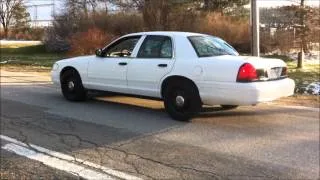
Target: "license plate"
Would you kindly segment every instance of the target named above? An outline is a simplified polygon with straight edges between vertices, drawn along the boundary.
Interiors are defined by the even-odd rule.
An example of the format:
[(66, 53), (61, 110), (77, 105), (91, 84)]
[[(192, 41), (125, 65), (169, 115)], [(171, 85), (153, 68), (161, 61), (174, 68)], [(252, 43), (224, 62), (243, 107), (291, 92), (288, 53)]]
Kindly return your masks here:
[(269, 73), (269, 79), (276, 79), (280, 77), (282, 72), (282, 68), (281, 67), (277, 67), (275, 68), (271, 68), (270, 72)]

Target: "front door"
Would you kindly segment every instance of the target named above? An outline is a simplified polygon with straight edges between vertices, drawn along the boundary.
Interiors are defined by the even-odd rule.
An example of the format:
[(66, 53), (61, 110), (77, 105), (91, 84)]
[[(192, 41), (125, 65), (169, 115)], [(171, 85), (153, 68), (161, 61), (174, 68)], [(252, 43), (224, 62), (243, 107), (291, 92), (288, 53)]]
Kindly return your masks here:
[(122, 92), (126, 90), (127, 86), (127, 81), (126, 77), (127, 69), (128, 64), (131, 57), (131, 53), (134, 49), (141, 36), (128, 36), (130, 37), (125, 37), (118, 40), (113, 43), (102, 50), (102, 54), (101, 57), (96, 57), (89, 61), (88, 70), (88, 77), (89, 83), (91, 88), (100, 90)]

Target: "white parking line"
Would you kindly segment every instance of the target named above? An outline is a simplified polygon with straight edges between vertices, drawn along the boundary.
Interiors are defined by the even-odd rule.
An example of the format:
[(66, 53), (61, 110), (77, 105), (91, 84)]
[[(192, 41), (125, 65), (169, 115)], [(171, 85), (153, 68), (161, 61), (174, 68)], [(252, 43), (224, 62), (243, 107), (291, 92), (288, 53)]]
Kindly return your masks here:
[[(107, 179), (116, 179), (112, 177), (115, 177), (122, 179), (135, 180), (142, 179), (119, 171), (90, 162), (80, 159), (54, 151), (35, 145), (31, 144), (26, 144), (13, 138), (4, 135), (0, 135), (0, 139), (10, 142), (10, 143), (3, 146), (1, 148), (6, 150), (31, 159), (41, 162), (48, 166), (61, 170), (62, 170), (75, 175), (80, 176), (86, 179), (97, 179), (102, 180)], [(96, 169), (98, 169), (102, 172), (95, 171), (86, 167), (90, 167)]]

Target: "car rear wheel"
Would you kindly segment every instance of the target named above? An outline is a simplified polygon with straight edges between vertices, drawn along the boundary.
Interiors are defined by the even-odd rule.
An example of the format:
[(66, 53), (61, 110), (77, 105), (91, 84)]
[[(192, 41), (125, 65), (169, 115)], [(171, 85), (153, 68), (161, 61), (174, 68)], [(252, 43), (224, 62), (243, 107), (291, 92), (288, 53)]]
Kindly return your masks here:
[(187, 121), (197, 114), (198, 114), (201, 108), (202, 104), (200, 99), (199, 94), (196, 88), (193, 84), (186, 81), (181, 81), (183, 82), (177, 83), (177, 82), (169, 84), (166, 88), (164, 94), (164, 105), (166, 110), (171, 117), (176, 120), (183, 121)]
[(83, 101), (86, 99), (87, 93), (87, 92), (83, 86), (82, 83), (80, 76), (76, 70), (68, 70), (62, 74), (61, 81), (61, 88), (63, 96), (68, 100), (73, 101)]
[(239, 106), (237, 105), (221, 105), (221, 106), (223, 110), (228, 110), (235, 109)]

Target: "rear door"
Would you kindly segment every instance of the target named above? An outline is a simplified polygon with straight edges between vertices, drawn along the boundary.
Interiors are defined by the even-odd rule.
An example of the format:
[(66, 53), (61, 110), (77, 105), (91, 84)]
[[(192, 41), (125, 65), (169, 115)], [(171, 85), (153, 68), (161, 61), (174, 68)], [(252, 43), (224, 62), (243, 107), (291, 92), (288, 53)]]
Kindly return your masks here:
[(169, 36), (157, 35), (147, 35), (144, 40), (135, 58), (131, 59), (128, 65), (127, 73), (128, 89), (131, 93), (141, 95), (149, 96), (153, 96), (160, 97), (160, 91), (158, 86), (160, 81), (164, 76), (170, 72), (173, 66), (174, 62), (174, 49), (173, 38)]

